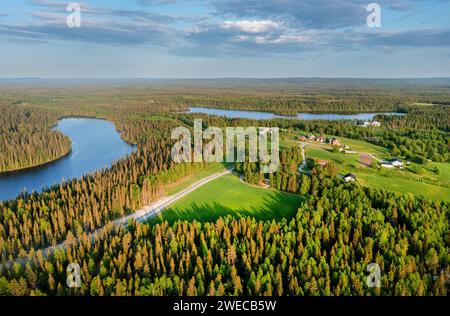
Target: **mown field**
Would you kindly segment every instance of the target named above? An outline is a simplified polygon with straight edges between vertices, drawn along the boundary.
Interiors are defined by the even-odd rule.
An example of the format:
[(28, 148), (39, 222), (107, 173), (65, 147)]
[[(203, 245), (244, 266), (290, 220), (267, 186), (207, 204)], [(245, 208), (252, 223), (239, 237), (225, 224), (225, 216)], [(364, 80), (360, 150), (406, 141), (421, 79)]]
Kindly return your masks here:
[(236, 217), (250, 216), (259, 219), (274, 219), (279, 220), (283, 218), (289, 218), (295, 215), (298, 207), (305, 198), (297, 194), (293, 194), (277, 191), (270, 189), (261, 188), (244, 183), (235, 175), (230, 174), (215, 180), (199, 188), (179, 201), (175, 203), (157, 217), (151, 220), (152, 223), (164, 221), (173, 222), (179, 220), (183, 220), (214, 221), (220, 217), (230, 215)]
[(231, 164), (223, 163), (212, 163), (203, 170), (193, 175), (171, 184), (165, 187), (165, 195), (172, 195), (177, 193), (185, 189), (191, 185), (209, 176), (214, 174), (225, 170)]

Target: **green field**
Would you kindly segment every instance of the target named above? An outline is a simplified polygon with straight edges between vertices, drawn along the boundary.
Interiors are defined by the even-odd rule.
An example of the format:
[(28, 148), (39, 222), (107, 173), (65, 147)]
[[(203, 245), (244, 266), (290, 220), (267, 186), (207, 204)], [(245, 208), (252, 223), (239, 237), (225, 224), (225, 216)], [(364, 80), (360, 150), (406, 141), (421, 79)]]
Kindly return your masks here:
[(388, 154), (388, 150), (387, 149), (382, 147), (365, 141), (357, 140), (341, 137), (337, 137), (335, 138), (339, 139), (344, 146), (350, 146), (350, 150), (355, 151), (362, 153), (374, 154), (379, 155), (384, 155)]
[[(396, 169), (375, 169), (363, 166), (359, 162), (359, 154), (347, 154), (340, 152), (333, 151), (332, 146), (314, 142), (308, 142), (305, 149), (307, 158), (319, 159), (328, 161), (338, 166), (340, 173), (352, 173), (356, 174), (359, 183), (368, 187), (381, 188), (400, 193), (406, 194), (410, 193), (419, 197), (424, 197), (439, 200), (450, 201), (450, 164), (446, 163), (430, 163), (424, 166), (413, 163), (410, 165), (420, 170), (420, 174), (409, 171), (407, 166), (404, 170)], [(382, 159), (389, 157), (389, 153), (387, 149), (364, 141), (355, 140), (341, 137), (337, 137), (343, 145), (352, 147), (349, 149), (361, 153), (371, 153)], [(299, 146), (299, 143), (288, 139), (298, 135), (307, 134), (302, 132), (290, 133), (284, 140), (282, 144), (286, 147)], [(438, 175), (432, 171), (435, 166), (439, 169)]]
[[(315, 146), (306, 146), (306, 157), (326, 160), (337, 165), (341, 173), (353, 173), (357, 175), (359, 183), (370, 187), (381, 188), (392, 191), (405, 194), (411, 193), (417, 196), (440, 200), (450, 201), (450, 164), (442, 163), (432, 163), (426, 166), (420, 166), (416, 164), (411, 164), (422, 170), (422, 174), (416, 174), (405, 169), (375, 169), (362, 166), (359, 162), (359, 154), (346, 154), (339, 152), (334, 152), (328, 148)], [(440, 171), (438, 175), (430, 170), (436, 165)]]
[(417, 196), (438, 200), (450, 201), (450, 188), (417, 181), (409, 178), (403, 178), (396, 176), (397, 172), (395, 170), (388, 176), (386, 171), (380, 174), (372, 173), (372, 174), (364, 172), (358, 174), (361, 183), (371, 187), (384, 189), (405, 194), (410, 193)]
[(355, 154), (346, 154), (339, 152), (334, 152), (330, 149), (314, 147), (307, 145), (306, 150), (306, 158), (314, 158), (328, 161), (338, 165), (346, 165), (350, 166), (355, 167), (359, 164), (359, 155)]
[(289, 218), (295, 215), (299, 205), (305, 199), (297, 194), (291, 194), (270, 189), (260, 188), (241, 182), (237, 176), (230, 174), (217, 179), (206, 184), (175, 203), (157, 217), (149, 221), (152, 223), (160, 222), (166, 220), (170, 222), (181, 220), (215, 221), (217, 218), (229, 215), (237, 217), (246, 216), (250, 216), (260, 219), (274, 219), (279, 220), (283, 218)]
[[(357, 151), (358, 152), (379, 155), (385, 155), (389, 152), (387, 149), (382, 147), (365, 141), (352, 139), (338, 136), (339, 137), (335, 137), (341, 141), (342, 145), (351, 147), (349, 150)], [(293, 146), (298, 146), (298, 142), (291, 141), (295, 138), (293, 137), (298, 137), (302, 135), (309, 135), (314, 134), (310, 132), (298, 131), (293, 132), (284, 134), (281, 141), (281, 146), (289, 148)], [(307, 148), (313, 146), (313, 147), (320, 146), (325, 146), (326, 144), (311, 142), (307, 141), (308, 145)], [(336, 136), (325, 134), (324, 137), (332, 138)]]
[(181, 191), (204, 178), (216, 173), (226, 170), (224, 169), (231, 164), (223, 163), (212, 163), (203, 170), (195, 174), (165, 187), (165, 195), (172, 195), (177, 193)]

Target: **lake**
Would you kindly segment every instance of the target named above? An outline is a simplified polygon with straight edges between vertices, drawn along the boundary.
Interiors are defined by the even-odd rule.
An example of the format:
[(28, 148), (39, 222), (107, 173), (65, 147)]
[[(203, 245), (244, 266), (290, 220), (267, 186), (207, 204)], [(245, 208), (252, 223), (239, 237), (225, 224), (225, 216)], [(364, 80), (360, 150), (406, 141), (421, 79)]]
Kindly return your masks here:
[(111, 122), (98, 119), (76, 118), (61, 119), (55, 128), (71, 138), (72, 144), (72, 150), (70, 154), (63, 158), (49, 164), (31, 169), (0, 175), (0, 200), (13, 199), (25, 189), (29, 192), (34, 191), (41, 191), (44, 186), (49, 186), (60, 183), (63, 179), (68, 180), (74, 178), (79, 178), (85, 174), (92, 173), (106, 167), (110, 167), (112, 163), (130, 154), (134, 150), (134, 146), (127, 143), (122, 140), (119, 133)]
[(377, 113), (366, 113), (344, 114), (322, 113), (300, 113), (296, 116), (283, 116), (268, 112), (255, 111), (235, 110), (222, 109), (198, 107), (190, 107), (189, 113), (201, 113), (213, 115), (224, 116), (230, 118), (242, 118), (260, 120), (267, 120), (277, 118), (287, 118), (305, 120), (359, 120), (363, 121), (372, 120), (377, 115), (405, 115), (402, 113), (387, 112)]

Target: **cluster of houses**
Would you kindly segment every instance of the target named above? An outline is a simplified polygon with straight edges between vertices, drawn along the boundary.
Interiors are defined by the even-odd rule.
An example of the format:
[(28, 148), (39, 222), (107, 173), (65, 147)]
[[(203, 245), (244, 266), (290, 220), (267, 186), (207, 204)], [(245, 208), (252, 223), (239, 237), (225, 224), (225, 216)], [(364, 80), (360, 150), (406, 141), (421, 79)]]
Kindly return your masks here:
[(341, 146), (341, 141), (335, 138), (328, 139), (322, 136), (317, 137), (313, 135), (308, 136), (306, 135), (302, 135), (300, 138), (301, 141), (305, 141), (309, 140), (310, 141), (314, 141), (322, 143), (328, 143), (334, 146)]
[(377, 121), (367, 121), (365, 122), (361, 125), (359, 126), (364, 127), (370, 127), (368, 126), (377, 127), (381, 127), (381, 122)]

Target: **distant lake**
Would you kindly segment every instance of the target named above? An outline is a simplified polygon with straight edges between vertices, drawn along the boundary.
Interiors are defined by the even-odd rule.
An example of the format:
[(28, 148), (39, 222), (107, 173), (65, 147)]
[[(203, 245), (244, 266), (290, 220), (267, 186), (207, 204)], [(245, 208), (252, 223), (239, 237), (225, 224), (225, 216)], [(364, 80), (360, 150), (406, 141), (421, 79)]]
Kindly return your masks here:
[(79, 178), (88, 173), (92, 173), (106, 167), (110, 167), (112, 163), (130, 154), (134, 150), (133, 146), (123, 141), (112, 123), (104, 120), (97, 119), (75, 118), (61, 119), (55, 128), (72, 139), (72, 150), (70, 154), (52, 163), (31, 169), (3, 175), (0, 175), (0, 200), (13, 199), (25, 189), (29, 192), (42, 190), (44, 186), (49, 186), (60, 183), (63, 179), (68, 180), (74, 178)]
[(364, 121), (371, 120), (377, 115), (405, 115), (402, 113), (387, 112), (375, 113), (367, 113), (345, 114), (321, 113), (300, 113), (296, 116), (283, 116), (268, 112), (254, 111), (234, 110), (210, 108), (198, 107), (190, 107), (189, 113), (201, 113), (213, 115), (224, 116), (230, 118), (242, 118), (260, 120), (267, 120), (277, 118), (287, 118), (305, 120), (360, 120)]

